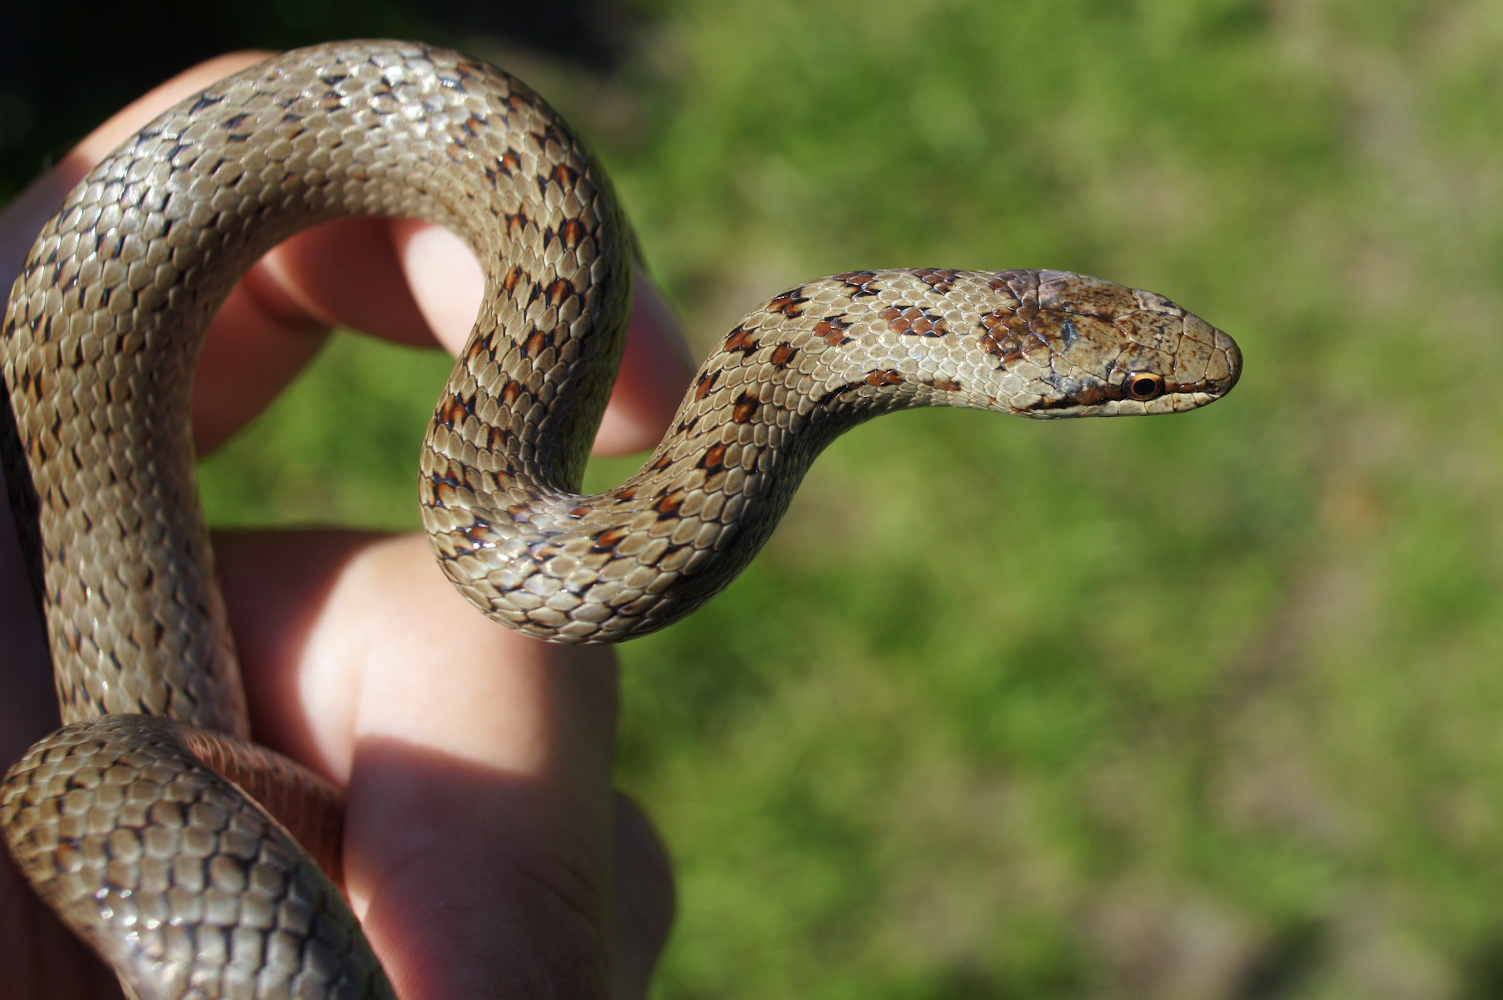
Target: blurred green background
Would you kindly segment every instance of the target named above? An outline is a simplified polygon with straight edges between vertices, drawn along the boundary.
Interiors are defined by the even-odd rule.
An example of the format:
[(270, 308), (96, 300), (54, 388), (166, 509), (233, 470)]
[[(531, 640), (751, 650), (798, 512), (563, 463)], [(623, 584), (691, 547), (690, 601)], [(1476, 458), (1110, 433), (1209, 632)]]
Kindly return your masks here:
[[(816, 274), (889, 266), (1078, 269), (1168, 295), (1239, 339), (1248, 368), (1237, 392), (1211, 409), (1172, 419), (1036, 423), (956, 411), (905, 413), (856, 429), (819, 462), (765, 556), (692, 621), (623, 648), (627, 707), (619, 781), (657, 817), (680, 867), (682, 912), (657, 988), (661, 1000), (1076, 998), (1483, 998), (1503, 996), (1503, 304), (1503, 4), (1432, 0), (643, 0), (629, 8), (526, 5), (511, 28), (498, 8), (320, 1), (230, 16), (139, 82), (122, 70), (53, 116), (18, 76), (0, 84), (0, 145), (12, 190), (117, 102), (212, 50), (382, 32), (459, 44), (517, 70), (564, 110), (609, 163), (656, 274), (702, 349), (768, 296)], [(414, 528), (416, 447), (448, 362), (340, 338), (277, 409), (205, 466), (208, 502), (219, 523), (336, 522)], [(320, 426), (336, 413), (358, 415), (357, 439)], [(594, 466), (595, 486), (619, 481), (631, 462)]]

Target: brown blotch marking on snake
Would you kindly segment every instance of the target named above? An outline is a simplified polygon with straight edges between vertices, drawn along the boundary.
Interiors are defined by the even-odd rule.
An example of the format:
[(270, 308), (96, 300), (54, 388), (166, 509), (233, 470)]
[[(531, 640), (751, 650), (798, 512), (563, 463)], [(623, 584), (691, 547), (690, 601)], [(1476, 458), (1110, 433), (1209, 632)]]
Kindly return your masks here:
[(570, 279), (560, 277), (549, 285), (547, 291), (547, 302), (549, 306), (556, 308), (562, 305), (578, 293)]
[(903, 375), (896, 370), (886, 369), (878, 369), (868, 373), (865, 379), (866, 384), (877, 386), (884, 386), (901, 385), (906, 381)]
[(521, 345), (520, 354), (525, 358), (535, 358), (551, 347), (555, 346), (554, 332), (536, 329), (525, 343)]
[(713, 389), (723, 370), (718, 368), (712, 371), (702, 373), (698, 378), (695, 385), (694, 394), (696, 400), (703, 400)]
[(467, 347), (464, 356), (468, 366), (472, 371), (478, 365), (483, 365), (482, 358), (493, 362), (495, 356), (492, 338), (482, 337), (474, 340)]
[(902, 335), (915, 335), (937, 337), (948, 334), (948, 328), (943, 318), (930, 310), (911, 305), (901, 307), (892, 305), (878, 314), (880, 318), (886, 321), (893, 332)]
[(1000, 291), (1006, 290), (1019, 300), (1018, 314), (1025, 320), (1031, 319), (1038, 309), (1038, 293), (1039, 285), (1037, 272), (1026, 270), (1010, 270), (995, 273), (988, 278), (988, 284), (993, 290)]
[(608, 529), (595, 536), (592, 546), (592, 551), (599, 553), (612, 551), (619, 542), (632, 533), (628, 528), (617, 526)]
[(513, 432), (507, 427), (485, 424), (484, 426), (486, 433), (485, 447), (491, 452), (495, 452), (501, 449), (509, 448), (510, 444), (514, 437)]
[(505, 405), (509, 407), (513, 406), (525, 391), (525, 386), (521, 383), (515, 380), (509, 380), (501, 393), (500, 399)]
[(926, 380), (922, 383), (939, 390), (946, 391), (958, 391), (962, 389), (962, 385), (959, 380), (951, 377), (943, 377), (930, 380)]
[(562, 225), (558, 232), (558, 236), (564, 247), (571, 250), (578, 247), (586, 237), (587, 232), (583, 224), (576, 218), (571, 218)]
[(446, 487), (453, 489), (469, 488), (466, 481), (454, 475), (452, 463), (449, 472), (435, 471), (429, 474), (429, 482), (435, 486), (435, 493), (439, 492), (437, 488)]
[(841, 281), (848, 291), (852, 298), (877, 295), (878, 291), (875, 271), (854, 271), (835, 275), (832, 279)]
[(1044, 397), (1021, 409), (1025, 411), (1043, 411), (1081, 406), (1090, 406), (1109, 401), (1126, 399), (1124, 387), (1120, 385), (1092, 385), (1072, 391), (1066, 391), (1062, 397)]
[(497, 167), (499, 171), (509, 178), (513, 176), (515, 172), (521, 169), (521, 160), (519, 154), (509, 148), (497, 159)]
[(727, 337), (724, 348), (726, 352), (740, 352), (747, 358), (760, 347), (750, 330), (738, 325)]
[(761, 401), (751, 394), (743, 392), (736, 401), (732, 415), (732, 420), (736, 423), (748, 423), (762, 406)]
[(819, 417), (818, 411), (831, 404), (844, 394), (871, 384), (871, 377), (880, 373), (874, 370), (868, 377), (852, 382), (848, 382), (830, 389), (814, 400), (812, 416)]
[(936, 293), (945, 294), (954, 289), (954, 280), (958, 272), (948, 269), (932, 269), (926, 268), (915, 270), (914, 274), (920, 280), (931, 286)]
[(829, 346), (836, 347), (840, 346), (851, 341), (851, 337), (845, 335), (850, 328), (849, 324), (845, 322), (843, 317), (833, 317), (817, 324), (815, 328), (815, 335), (821, 337)]
[(505, 220), (507, 236), (514, 239), (520, 237), (531, 223), (525, 208), (521, 208), (514, 214), (503, 214), (502, 219)]
[(1020, 317), (1015, 309), (1004, 307), (982, 314), (979, 318), (980, 325), (988, 331), (996, 333), (999, 338), (1009, 334), (1017, 335), (1026, 329), (1026, 322)]
[(1020, 331), (1026, 330), (1027, 324), (1015, 311), (1004, 309), (999, 309), (981, 316), (981, 325), (985, 331), (979, 341), (981, 347), (990, 354), (1001, 358), (1007, 363), (1021, 356), (1021, 346), (1018, 338)]
[(475, 412), (475, 398), (473, 394), (468, 398), (455, 394), (446, 398), (440, 405), (436, 413), (436, 417), (446, 428), (453, 429), (457, 425), (463, 423), (467, 417), (473, 417)]
[(659, 521), (678, 516), (678, 511), (687, 497), (687, 491), (679, 489), (665, 495), (654, 507), (657, 511)]
[(574, 185), (579, 180), (579, 174), (563, 163), (558, 163), (546, 174), (537, 174), (536, 181), (540, 194), (546, 196), (547, 187), (551, 184), (555, 184), (566, 190)]
[(525, 276), (523, 271), (520, 266), (513, 266), (501, 283), (508, 294), (513, 293), (518, 284)]
[(1018, 344), (1018, 338), (1007, 335), (999, 335), (994, 331), (988, 331), (981, 336), (981, 349), (995, 358), (1003, 358), (1003, 364), (1010, 364), (1022, 357), (1022, 344)]
[(785, 342), (779, 345), (773, 352), (769, 360), (772, 365), (780, 370), (786, 369), (790, 361), (799, 353), (791, 344)]
[(484, 544), (490, 537), (490, 524), (482, 518), (475, 517), (471, 524), (459, 530), (459, 534), (463, 535), (468, 541), (475, 545)]
[(662, 471), (667, 469), (673, 464), (673, 460), (670, 455), (665, 453), (658, 458), (648, 467), (654, 471)]
[(578, 518), (583, 518), (589, 515), (594, 509), (591, 505), (581, 504), (572, 508), (567, 512), (572, 516)]
[(697, 467), (712, 472), (718, 471), (724, 467), (724, 460), (728, 445), (723, 442), (715, 445), (708, 449), (697, 464)]
[(804, 289), (800, 286), (777, 296), (766, 305), (765, 311), (786, 316), (790, 318), (795, 318), (802, 315), (809, 300), (801, 295)]
[(1016, 294), (1027, 292), (1037, 293), (1039, 282), (1038, 272), (1034, 270), (1022, 269), (1011, 269), (994, 273), (988, 281), (989, 285), (996, 290), (1000, 290), (1005, 287)]
[(631, 501), (635, 499), (637, 495), (637, 488), (634, 486), (622, 488), (616, 492), (616, 498), (621, 501)]

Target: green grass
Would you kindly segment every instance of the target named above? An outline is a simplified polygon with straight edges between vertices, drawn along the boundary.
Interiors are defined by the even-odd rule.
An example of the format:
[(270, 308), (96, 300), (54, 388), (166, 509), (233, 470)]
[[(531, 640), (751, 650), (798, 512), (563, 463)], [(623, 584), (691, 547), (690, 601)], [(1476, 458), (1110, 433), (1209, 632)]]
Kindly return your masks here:
[[(857, 429), (822, 458), (765, 556), (693, 621), (625, 648), (627, 711), (619, 781), (657, 816), (679, 863), (683, 910), (657, 992), (663, 1000), (738, 998), (1479, 998), (1503, 995), (1503, 318), (1503, 13), (1491, 3), (1333, 0), (975, 0), (660, 0), (634, 61), (609, 83), (543, 64), (522, 68), (590, 134), (610, 163), (654, 269), (704, 346), (771, 293), (818, 274), (884, 266), (1051, 267), (1084, 271), (1167, 294), (1236, 336), (1248, 359), (1244, 383), (1222, 404), (1177, 419), (1039, 424), (961, 412), (907, 413)], [(221, 521), (317, 518), (411, 527), (416, 443), (442, 375), (390, 350), (340, 342), (279, 409), (205, 470), (211, 508)], [(314, 414), (359, 406), (370, 436), (350, 443), (309, 431)], [(315, 489), (311, 470), (343, 469), (343, 486)], [(629, 470), (616, 461), (591, 472), (601, 484)]]

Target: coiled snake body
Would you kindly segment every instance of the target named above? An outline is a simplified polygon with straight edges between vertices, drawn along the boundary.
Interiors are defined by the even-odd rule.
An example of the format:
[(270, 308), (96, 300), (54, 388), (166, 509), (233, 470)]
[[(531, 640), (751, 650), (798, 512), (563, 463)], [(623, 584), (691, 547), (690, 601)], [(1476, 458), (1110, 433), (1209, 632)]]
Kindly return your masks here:
[(338, 793), (302, 768), (250, 743), (243, 696), (196, 489), (187, 414), (193, 365), (204, 328), (230, 289), (258, 257), (294, 232), (337, 217), (378, 214), (423, 218), (451, 228), (471, 243), (487, 275), (487, 300), (436, 412), (423, 453), (420, 484), (424, 517), (436, 556), (459, 590), (493, 619), (552, 642), (612, 642), (679, 620), (726, 585), (767, 539), (809, 463), (837, 433), (880, 412), (922, 405), (964, 406), (1039, 417), (1163, 413), (1198, 407), (1226, 393), (1239, 377), (1240, 355), (1229, 337), (1160, 296), (1064, 272), (912, 270), (847, 273), (806, 283), (773, 299), (733, 329), (700, 371), (664, 440), (640, 472), (609, 494), (579, 496), (582, 469), (620, 357), (629, 305), (630, 234), (603, 173), (565, 124), (528, 88), (487, 64), (417, 44), (351, 41), (287, 53), (228, 79), (164, 114), (91, 172), (40, 235), (11, 294), (2, 344), (12, 423), (4, 437), (12, 502), (34, 558), (66, 724), (13, 767), (0, 794), (0, 815), (12, 853), (44, 898), (111, 963), (138, 997), (391, 997), (392, 991), (338, 891), (297, 843), (337, 867)]

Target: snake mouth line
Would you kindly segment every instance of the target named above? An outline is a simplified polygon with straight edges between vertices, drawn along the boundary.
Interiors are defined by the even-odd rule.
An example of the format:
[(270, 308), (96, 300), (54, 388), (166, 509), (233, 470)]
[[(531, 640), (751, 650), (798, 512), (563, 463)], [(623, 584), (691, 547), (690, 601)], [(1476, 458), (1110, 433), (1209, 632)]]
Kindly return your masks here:
[(1017, 413), (1033, 414), (1090, 409), (1114, 402), (1135, 402), (1146, 403), (1172, 396), (1202, 394), (1215, 399), (1229, 391), (1235, 383), (1237, 375), (1233, 375), (1229, 380), (1203, 380), (1192, 383), (1163, 382), (1163, 390), (1147, 398), (1132, 395), (1128, 389), (1126, 380), (1120, 384), (1100, 384), (1072, 387), (1055, 385), (1064, 391), (1063, 395), (1042, 397), (1027, 407), (1013, 409)]

